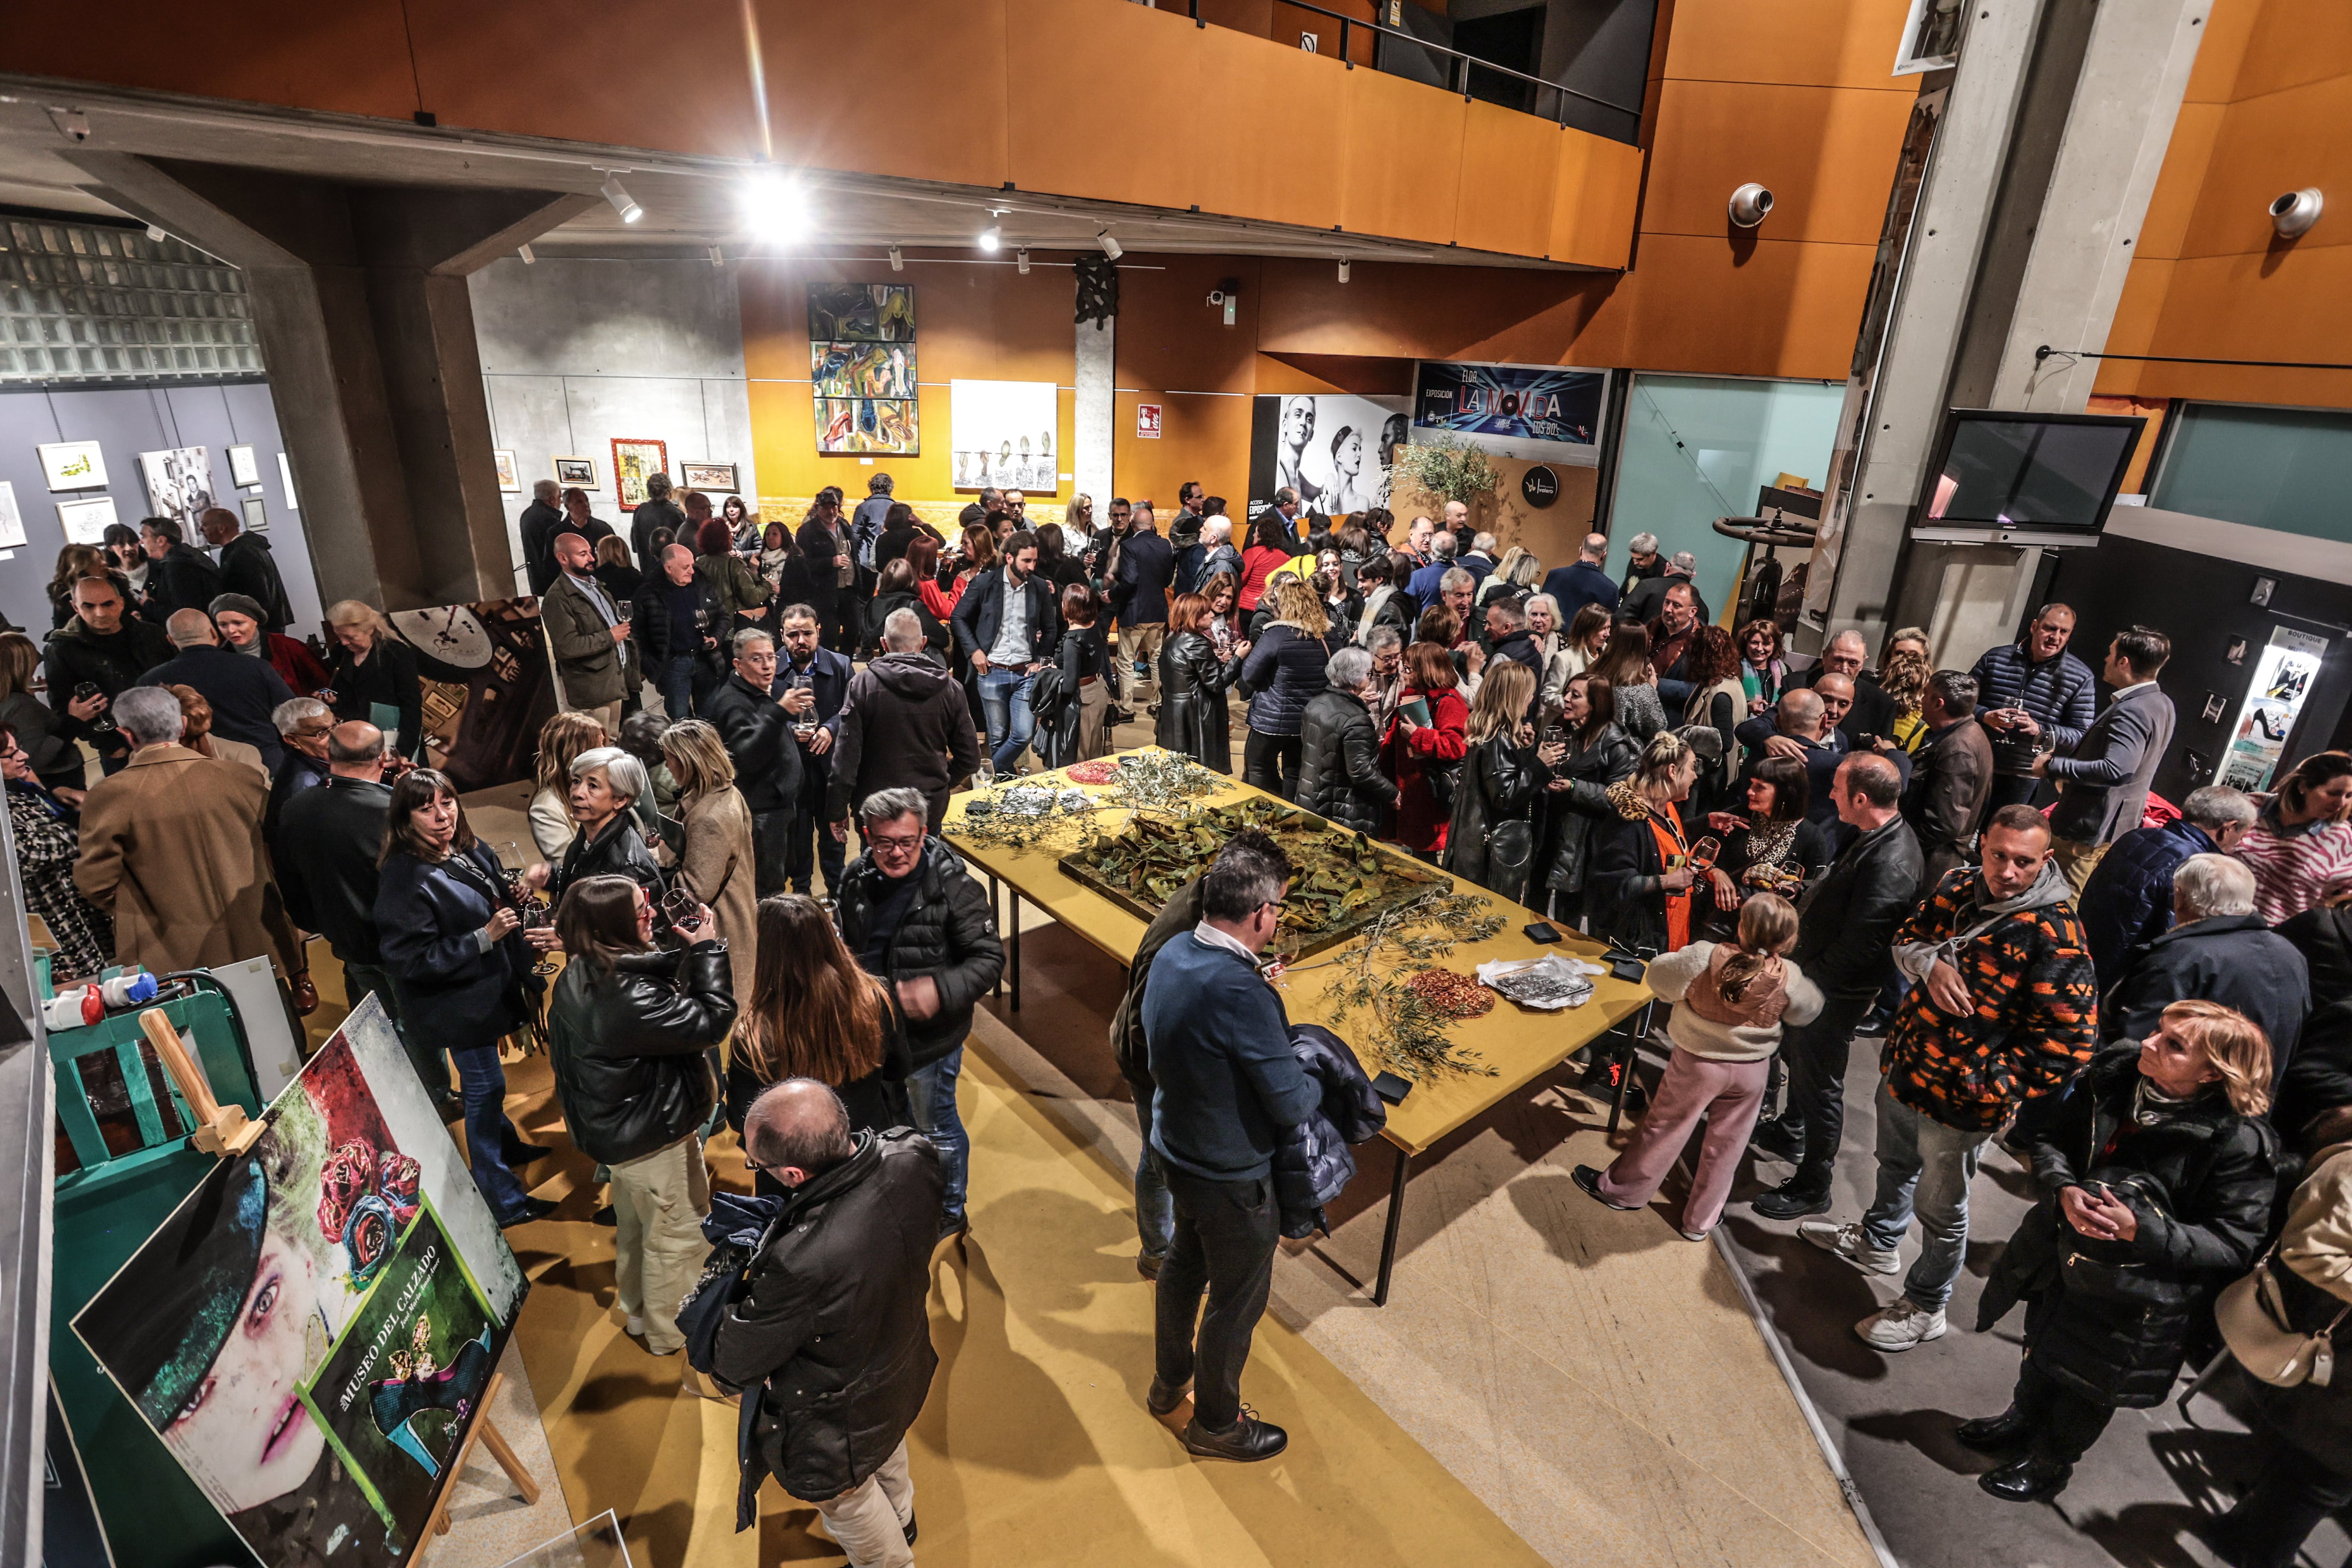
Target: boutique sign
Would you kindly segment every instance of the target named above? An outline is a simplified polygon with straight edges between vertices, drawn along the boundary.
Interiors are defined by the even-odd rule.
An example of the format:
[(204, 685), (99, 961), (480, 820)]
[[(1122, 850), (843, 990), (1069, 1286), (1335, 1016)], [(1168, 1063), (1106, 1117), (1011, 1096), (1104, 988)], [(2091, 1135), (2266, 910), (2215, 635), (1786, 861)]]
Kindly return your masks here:
[(1580, 466), (1595, 466), (1604, 408), (1606, 376), (1599, 371), (1503, 364), (1422, 362), (1417, 370), (1413, 418), (1414, 430), (1452, 433), (1496, 454)]

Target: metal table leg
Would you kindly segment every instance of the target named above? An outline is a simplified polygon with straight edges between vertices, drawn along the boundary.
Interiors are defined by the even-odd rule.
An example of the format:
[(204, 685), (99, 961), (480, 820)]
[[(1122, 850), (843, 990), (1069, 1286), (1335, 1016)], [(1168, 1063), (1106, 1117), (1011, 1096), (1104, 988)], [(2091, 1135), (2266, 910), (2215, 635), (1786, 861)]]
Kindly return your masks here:
[(1652, 1001), (1643, 1005), (1628, 1048), (1608, 1124), (1608, 1132), (1613, 1135), (1619, 1129), (1637, 1066), (1639, 1045), (1649, 1037), (1653, 1011), (1655, 1004)]
[(1375, 1306), (1384, 1307), (1387, 1300), (1401, 1229), (1402, 1213), (1412, 1157), (1401, 1144), (1396, 1150), (1390, 1204), (1373, 1299)]
[[(1001, 904), (999, 879), (992, 873), (988, 879), (992, 921), (998, 920)], [(1003, 994), (1003, 978), (1001, 972), (996, 983), (992, 987), (991, 994)]]
[(1010, 889), (1011, 920), (1010, 928), (1011, 1010), (1016, 1013), (1021, 1010), (1021, 941), (1020, 897), (1016, 887)]

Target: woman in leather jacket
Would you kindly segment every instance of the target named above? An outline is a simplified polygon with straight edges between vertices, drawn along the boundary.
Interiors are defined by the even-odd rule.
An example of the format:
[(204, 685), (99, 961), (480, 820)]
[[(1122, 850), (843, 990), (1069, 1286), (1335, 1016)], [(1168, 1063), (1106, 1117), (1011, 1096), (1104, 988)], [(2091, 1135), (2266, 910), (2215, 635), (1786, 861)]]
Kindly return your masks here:
[(1238, 677), (1249, 645), (1237, 644), (1231, 658), (1220, 661), (1205, 630), (1208, 605), (1199, 595), (1178, 595), (1170, 611), (1169, 634), (1160, 652), (1159, 670), (1160, 702), (1155, 738), (1161, 748), (1190, 756), (1215, 773), (1231, 775), (1232, 763), (1226, 693)]
[(674, 927), (684, 950), (663, 952), (653, 945), (656, 907), (645, 888), (622, 876), (584, 877), (570, 885), (557, 911), (555, 930), (571, 959), (556, 984), (549, 1013), (550, 1054), (559, 1107), (580, 1152), (608, 1167), (616, 1223), (615, 1294), (633, 1334), (643, 1334), (649, 1352), (665, 1356), (684, 1344), (675, 1319), (708, 1254), (699, 1222), (710, 1207), (700, 1132), (716, 1105), (716, 1089), (704, 1053), (726, 1036), (737, 1018), (725, 943), (716, 939), (714, 917), (698, 905), (691, 924)]
[(1380, 695), (1372, 678), (1373, 656), (1362, 648), (1342, 647), (1326, 662), (1327, 689), (1310, 700), (1301, 718), (1302, 746), (1296, 804), (1339, 826), (1377, 836), (1383, 810), (1392, 810), (1398, 802), (1398, 788), (1380, 769), (1380, 729), (1373, 713)]
[(1451, 816), (1443, 866), (1448, 872), (1515, 901), (1524, 899), (1533, 848), (1529, 809), (1549, 776), (1538, 759), (1534, 731), (1523, 720), (1536, 698), (1537, 681), (1533, 671), (1513, 660), (1500, 659), (1488, 670), (1473, 703), (1467, 724), (1468, 752)]
[(1599, 826), (1616, 816), (1607, 798), (1607, 789), (1632, 775), (1639, 748), (1615, 723), (1613, 689), (1604, 678), (1579, 673), (1565, 681), (1557, 736), (1542, 752), (1550, 775), (1546, 786), (1551, 809), (1545, 882), (1551, 894), (1551, 918), (1580, 924), (1586, 913), (1592, 841)]
[[(533, 886), (543, 887), (551, 898), (560, 898), (572, 884), (590, 876), (620, 875), (635, 881), (658, 900), (667, 883), (635, 823), (635, 803), (651, 795), (651, 784), (643, 763), (621, 747), (606, 745), (584, 751), (571, 763), (569, 804), (577, 831), (559, 861), (534, 866), (527, 875)], [(551, 938), (535, 934), (533, 942), (552, 944)]]

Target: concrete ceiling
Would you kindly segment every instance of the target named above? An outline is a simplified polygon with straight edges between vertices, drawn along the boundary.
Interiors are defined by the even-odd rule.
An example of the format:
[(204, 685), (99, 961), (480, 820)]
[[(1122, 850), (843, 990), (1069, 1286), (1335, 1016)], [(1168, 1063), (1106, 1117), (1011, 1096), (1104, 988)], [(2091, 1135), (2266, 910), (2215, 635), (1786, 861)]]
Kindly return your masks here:
[(1004, 254), (1023, 246), (1053, 250), (1089, 250), (1106, 227), (1127, 251), (1255, 255), (1580, 270), (1538, 260), (1203, 215), (907, 180), (815, 172), (803, 175), (815, 220), (809, 240), (782, 247), (752, 233), (740, 208), (741, 165), (579, 143), (543, 142), (124, 91), (87, 89), (0, 74), (0, 205), (121, 217), (68, 155), (82, 149), (229, 164), (367, 184), (510, 187), (595, 195), (607, 171), (614, 171), (645, 216), (628, 225), (603, 200), (534, 242), (535, 250), (556, 256), (697, 254), (716, 244), (731, 257), (813, 254), (892, 245), (928, 249), (971, 247), (992, 224), (1002, 227)]

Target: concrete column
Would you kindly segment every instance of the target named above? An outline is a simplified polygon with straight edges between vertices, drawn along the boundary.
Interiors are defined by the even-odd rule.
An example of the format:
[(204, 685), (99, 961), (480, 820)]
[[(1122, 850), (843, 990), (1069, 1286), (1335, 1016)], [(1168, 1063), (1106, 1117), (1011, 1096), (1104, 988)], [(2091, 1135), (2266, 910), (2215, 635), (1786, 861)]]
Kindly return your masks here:
[(2014, 630), (2042, 552), (2008, 547), (1913, 543), (1907, 538), (1948, 405), (2080, 412), (2089, 393), (2096, 362), (2034, 361), (2039, 345), (2096, 349), (2104, 344), (2208, 16), (2211, 0), (2146, 0), (2126, 8), (2084, 0), (1977, 0), (1900, 263), (1900, 276), (1875, 365), (1855, 371), (1866, 387), (1838, 468), (1847, 475), (1832, 496), (1810, 580), (1802, 630), (1810, 641), (1848, 624), (1861, 626), (1875, 649), (1890, 625), (1927, 625), (1938, 663), (1964, 662)]
[(75, 155), (107, 200), (243, 268), (324, 599), (358, 598), (394, 610), (509, 595), (513, 576), (465, 275), (592, 205), (593, 196), (536, 191), (356, 185), (231, 167), (89, 153)]
[(1116, 401), (1114, 392), (1114, 353), (1116, 320), (1101, 322), (1077, 321), (1075, 335), (1075, 424), (1072, 454), (1076, 490), (1094, 498), (1097, 521), (1107, 519), (1107, 507), (1115, 491)]

